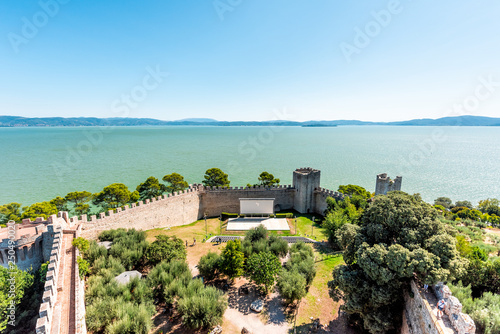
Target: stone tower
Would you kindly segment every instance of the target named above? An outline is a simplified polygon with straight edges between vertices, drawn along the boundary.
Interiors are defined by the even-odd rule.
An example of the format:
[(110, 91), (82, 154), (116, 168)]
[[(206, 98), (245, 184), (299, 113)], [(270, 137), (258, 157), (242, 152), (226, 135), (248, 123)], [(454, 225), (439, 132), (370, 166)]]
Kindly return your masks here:
[(314, 190), (320, 187), (320, 171), (309, 167), (307, 168), (302, 168), (296, 169), (293, 173), (293, 185), (297, 192), (295, 193), (294, 200), (294, 207), (298, 212), (303, 213), (310, 213), (314, 212), (315, 203), (314, 202)]
[(376, 186), (375, 195), (385, 195), (390, 191), (399, 191), (401, 190), (402, 178), (401, 176), (397, 176), (394, 180), (392, 180), (388, 177), (386, 173), (381, 174), (377, 175)]

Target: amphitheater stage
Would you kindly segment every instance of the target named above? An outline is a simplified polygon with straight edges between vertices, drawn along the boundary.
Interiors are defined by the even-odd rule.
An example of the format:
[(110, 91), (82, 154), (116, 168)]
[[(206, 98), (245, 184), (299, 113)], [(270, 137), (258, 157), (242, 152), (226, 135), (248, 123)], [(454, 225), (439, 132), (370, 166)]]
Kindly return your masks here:
[(229, 219), (226, 230), (229, 231), (242, 231), (249, 230), (256, 227), (260, 225), (264, 225), (267, 230), (276, 231), (290, 231), (286, 218), (232, 218), (234, 219)]

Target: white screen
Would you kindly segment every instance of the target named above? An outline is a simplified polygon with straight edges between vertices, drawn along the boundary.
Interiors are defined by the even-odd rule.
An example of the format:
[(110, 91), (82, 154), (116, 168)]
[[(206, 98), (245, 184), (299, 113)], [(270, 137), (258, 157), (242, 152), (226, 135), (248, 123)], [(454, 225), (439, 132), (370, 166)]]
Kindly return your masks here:
[(240, 214), (274, 214), (274, 199), (240, 199)]

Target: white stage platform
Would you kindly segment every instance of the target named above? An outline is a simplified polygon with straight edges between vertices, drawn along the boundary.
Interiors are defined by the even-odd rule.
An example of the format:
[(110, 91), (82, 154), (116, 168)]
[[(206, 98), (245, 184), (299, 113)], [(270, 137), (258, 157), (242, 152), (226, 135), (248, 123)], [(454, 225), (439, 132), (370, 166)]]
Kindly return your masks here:
[(276, 231), (286, 231), (290, 230), (286, 218), (235, 218), (227, 220), (228, 222), (226, 230), (231, 231), (240, 231), (249, 230), (256, 227), (260, 225), (264, 225), (267, 230)]

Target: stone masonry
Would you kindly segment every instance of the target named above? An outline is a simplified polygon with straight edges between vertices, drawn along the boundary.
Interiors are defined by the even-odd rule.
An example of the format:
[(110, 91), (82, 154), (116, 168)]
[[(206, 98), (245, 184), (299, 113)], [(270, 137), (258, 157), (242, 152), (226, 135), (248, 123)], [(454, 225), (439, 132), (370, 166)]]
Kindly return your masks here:
[(377, 174), (375, 195), (387, 195), (388, 192), (393, 191), (399, 191), (401, 190), (402, 178), (401, 176), (397, 176), (394, 180), (391, 180), (386, 173), (382, 173), (384, 174)]
[(445, 312), (449, 319), (439, 320), (436, 316), (436, 312), (430, 304), (426, 297), (421, 292), (413, 280), (410, 285), (411, 289), (411, 293), (405, 292), (405, 308), (403, 316), (403, 321), (401, 334), (446, 334), (450, 333), (465, 334), (475, 334), (475, 325), (473, 320), (468, 315), (461, 313), (462, 306), (457, 298), (453, 297), (447, 286), (440, 286), (443, 292), (440, 292), (445, 299), (447, 305), (445, 309)]

